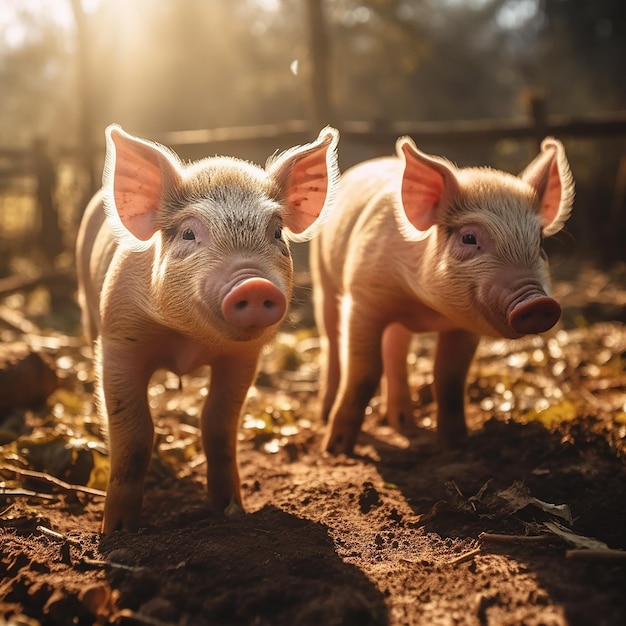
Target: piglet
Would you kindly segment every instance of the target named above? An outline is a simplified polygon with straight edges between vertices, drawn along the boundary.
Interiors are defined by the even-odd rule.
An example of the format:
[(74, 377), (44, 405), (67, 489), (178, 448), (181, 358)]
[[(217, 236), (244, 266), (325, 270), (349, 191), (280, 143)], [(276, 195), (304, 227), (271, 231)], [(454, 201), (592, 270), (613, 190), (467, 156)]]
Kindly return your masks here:
[(434, 393), (437, 404), (437, 427), (439, 442), (445, 447), (456, 447), (466, 435), (464, 400), (466, 376), (481, 335), (510, 338), (547, 331), (558, 322), (561, 307), (550, 295), (547, 261), (541, 239), (559, 232), (569, 216), (573, 204), (574, 184), (562, 144), (554, 138), (544, 139), (540, 153), (518, 177), (488, 168), (457, 168), (446, 160), (420, 152), (409, 137), (396, 141), (397, 157), (369, 160), (347, 171), (340, 182), (336, 209), (310, 248), (316, 321), (320, 332), (322, 349), (320, 402), (323, 416), (329, 423), (323, 447), (332, 453), (351, 453), (361, 427), (366, 407), (383, 376), (389, 422), (400, 431), (412, 415), (411, 395), (407, 381), (407, 351), (413, 333), (436, 332), (438, 336), (434, 365)]
[(338, 176), (336, 151), (339, 133), (326, 127), (314, 142), (291, 149), (269, 160), (265, 169), (234, 158), (215, 157), (184, 165), (171, 150), (128, 134), (115, 124), (106, 129), (106, 157), (102, 189), (91, 201), (82, 220), (77, 241), (77, 271), (84, 326), (90, 339), (96, 340), (95, 361), (100, 414), (108, 419), (110, 470), (102, 529), (105, 534), (119, 529), (135, 531), (139, 525), (145, 477), (153, 444), (153, 426), (147, 399), (147, 387), (153, 372), (162, 367), (182, 376), (203, 365), (211, 365), (210, 390), (201, 415), (202, 440), (207, 460), (208, 494), (213, 510), (230, 514), (243, 510), (236, 457), (237, 428), (242, 405), (255, 376), (260, 349), (273, 337), (286, 314), (294, 283), (289, 241), (306, 241), (327, 216)]

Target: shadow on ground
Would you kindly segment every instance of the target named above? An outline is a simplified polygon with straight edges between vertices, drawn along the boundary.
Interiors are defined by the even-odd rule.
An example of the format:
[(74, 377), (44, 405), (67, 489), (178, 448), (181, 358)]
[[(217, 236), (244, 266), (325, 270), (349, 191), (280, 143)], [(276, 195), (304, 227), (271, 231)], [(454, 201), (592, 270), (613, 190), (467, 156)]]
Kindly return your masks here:
[(190, 518), (189, 512), (167, 525), (172, 527), (147, 530), (138, 535), (118, 534), (101, 539), (100, 549), (109, 559), (132, 568), (114, 570), (109, 574), (110, 585), (120, 591), (121, 604), (143, 615), (166, 622), (198, 624), (319, 625), (357, 626), (371, 624), (387, 624), (384, 600), (380, 592), (359, 569), (343, 562), (337, 555), (324, 525), (299, 518), (270, 505), (252, 514), (221, 522)]

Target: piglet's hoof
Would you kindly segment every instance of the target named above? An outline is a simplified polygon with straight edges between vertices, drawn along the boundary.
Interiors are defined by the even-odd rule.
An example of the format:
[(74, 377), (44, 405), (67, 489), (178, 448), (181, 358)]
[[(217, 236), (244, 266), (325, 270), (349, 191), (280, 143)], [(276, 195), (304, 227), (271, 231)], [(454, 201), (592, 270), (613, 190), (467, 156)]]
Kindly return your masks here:
[(230, 518), (242, 516), (245, 512), (241, 505), (237, 501), (235, 497), (233, 496), (230, 501), (228, 505), (224, 510), (225, 517)]
[(463, 446), (464, 443), (467, 439), (467, 428), (465, 424), (463, 424), (452, 429), (438, 429), (438, 443), (440, 448), (444, 450), (453, 450), (458, 449)]
[(354, 442), (348, 438), (343, 434), (339, 433), (337, 434), (331, 434), (323, 445), (323, 449), (327, 452), (333, 455), (341, 455), (339, 454), (349, 455), (353, 455)]

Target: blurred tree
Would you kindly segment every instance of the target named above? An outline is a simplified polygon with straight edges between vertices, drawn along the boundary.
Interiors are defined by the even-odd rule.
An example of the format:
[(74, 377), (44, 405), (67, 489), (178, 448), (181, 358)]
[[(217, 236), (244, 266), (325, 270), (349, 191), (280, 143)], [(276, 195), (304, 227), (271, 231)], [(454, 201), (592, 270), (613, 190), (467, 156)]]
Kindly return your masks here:
[[(118, 121), (131, 132), (150, 137), (171, 130), (248, 125), (312, 117), (313, 110), (307, 4), (301, 0), (89, 0), (4, 0), (0, 20), (0, 90), (4, 102), (0, 119), (0, 145), (29, 147), (35, 135), (49, 138), (49, 146), (86, 144), (85, 136), (100, 147), (105, 125)], [(492, 117), (507, 118), (524, 114), (522, 93), (531, 88), (546, 94), (548, 113), (582, 114), (609, 109), (626, 109), (626, 17), (620, 0), (321, 0), (327, 22), (332, 119), (341, 127), (341, 120), (450, 120)], [(615, 140), (609, 144), (570, 142), (576, 178), (584, 184), (603, 184), (603, 196), (594, 188), (593, 197), (614, 204), (612, 189), (622, 148)], [(515, 171), (528, 161), (528, 146), (504, 141), (488, 154), (494, 146), (421, 146), (465, 164), (491, 162)], [(90, 83), (90, 118), (80, 116), (79, 76)], [(352, 147), (342, 143), (343, 166), (370, 155), (363, 146)], [(79, 45), (71, 15), (71, 5), (83, 8), (85, 40)], [(267, 154), (262, 152), (238, 155), (261, 161)], [(71, 19), (58, 19), (64, 5)]]
[[(63, 137), (74, 134), (76, 109), (73, 100), (73, 69), (72, 65), (73, 47), (71, 42), (57, 24), (48, 22), (25, 10), (17, 10), (12, 23), (7, 25), (0, 34), (0, 92), (2, 96), (2, 107), (0, 119), (0, 144), (28, 147), (35, 137), (47, 137), (55, 143)], [(14, 8), (22, 8), (14, 3)]]
[(501, 70), (505, 61), (502, 57), (503, 32), (495, 27), (494, 17), (501, 3), (496, 0), (480, 2), (445, 2), (435, 5), (427, 0), (371, 0), (365, 1), (344, 0), (330, 4), (337, 45), (338, 98), (344, 118), (389, 119), (421, 119), (434, 120), (498, 116), (510, 114), (511, 75)]
[[(164, 3), (151, 0), (135, 0), (131, 3), (101, 3), (94, 18), (100, 24), (99, 37), (93, 43), (99, 63), (98, 74), (101, 78), (98, 117), (105, 122), (113, 119), (130, 125), (138, 131), (171, 130), (252, 124), (302, 116), (303, 97), (299, 79), (290, 72), (289, 67), (302, 42), (298, 37), (302, 30), (292, 26), (301, 22), (299, 4), (290, 3), (283, 11), (266, 12), (253, 0), (235, 2), (184, 0), (174, 3)], [(120, 25), (120, 10), (125, 18)]]
[(92, 76), (92, 52), (90, 44), (91, 34), (90, 24), (84, 11), (80, 0), (70, 0), (76, 31), (76, 51), (75, 55), (76, 71), (75, 105), (77, 109), (78, 125), (78, 144), (80, 148), (80, 159), (86, 171), (87, 179), (87, 185), (84, 201), (87, 202), (90, 195), (94, 193), (99, 186), (99, 178), (96, 174), (95, 167), (95, 158), (92, 115), (94, 111), (94, 82)]
[(534, 55), (540, 81), (549, 86), (549, 97), (553, 109), (566, 113), (602, 109), (624, 109), (626, 105), (626, 60), (626, 14), (623, 0), (542, 0), (542, 20), (541, 45)]
[[(339, 119), (413, 119), (434, 120), (519, 115), (519, 92), (527, 86), (539, 87), (547, 94), (550, 111), (574, 112), (625, 107), (626, 85), (621, 78), (626, 57), (626, 27), (619, 0), (441, 0), (323, 0), (331, 39), (332, 103)], [(92, 3), (85, 18), (90, 58), (87, 69), (94, 88), (92, 124), (100, 141), (103, 126), (115, 120), (138, 132), (250, 124), (309, 117), (311, 110), (310, 67), (306, 4), (298, 0), (184, 0), (166, 3), (155, 0), (109, 0)], [(28, 12), (12, 0), (16, 20), (26, 35), (18, 46), (0, 42), (0, 87), (4, 97), (0, 139), (6, 142), (31, 130), (72, 140), (77, 131), (76, 77), (81, 71), (80, 52), (69, 25), (45, 20), (46, 13)], [(79, 5), (81, 0), (55, 0), (56, 4)], [(28, 144), (32, 137), (20, 137), (20, 143)]]
[(327, 11), (334, 26), (337, 102), (343, 118), (420, 119), (428, 120), (510, 116), (520, 113), (519, 93), (528, 87), (541, 88), (548, 96), (552, 109), (565, 113), (581, 113), (591, 109), (624, 108), (626, 104), (626, 82), (620, 79), (626, 69), (626, 20), (622, 0), (465, 0), (441, 0), (435, 3), (428, 0), (337, 0), (327, 3)]

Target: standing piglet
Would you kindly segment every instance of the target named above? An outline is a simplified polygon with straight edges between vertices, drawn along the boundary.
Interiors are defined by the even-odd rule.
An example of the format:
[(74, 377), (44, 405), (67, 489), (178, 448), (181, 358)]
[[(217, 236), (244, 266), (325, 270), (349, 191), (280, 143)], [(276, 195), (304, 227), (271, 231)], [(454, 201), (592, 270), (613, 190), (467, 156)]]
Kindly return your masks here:
[(559, 231), (570, 214), (575, 190), (562, 144), (553, 138), (544, 139), (540, 153), (519, 177), (486, 168), (457, 168), (446, 160), (420, 152), (410, 138), (401, 138), (396, 143), (397, 158), (380, 158), (357, 165), (341, 177), (335, 212), (311, 247), (316, 319), (322, 339), (321, 401), (323, 418), (330, 421), (324, 445), (330, 453), (351, 453), (363, 421), (364, 411), (384, 374), (388, 419), (398, 430), (413, 413), (407, 378), (406, 357), (412, 333), (438, 332), (434, 369), (434, 394), (438, 405), (437, 422), (439, 442), (445, 447), (456, 446), (466, 435), (464, 397), (466, 376), (481, 335), (512, 338), (546, 331), (555, 325), (561, 315), (558, 303), (550, 297), (546, 255), (542, 248), (542, 239)]
[(211, 365), (210, 390), (200, 419), (206, 457), (209, 500), (214, 510), (230, 514), (242, 509), (236, 454), (237, 431), (241, 408), (256, 371), (259, 351), (273, 336), (285, 316), (292, 291), (293, 271), (288, 239), (302, 241), (312, 236), (317, 218), (324, 212), (338, 179), (336, 157), (338, 131), (326, 127), (315, 142), (292, 149), (270, 160), (265, 170), (234, 158), (216, 157), (185, 165), (167, 148), (133, 137), (114, 125), (106, 130), (107, 149), (102, 191), (93, 198), (84, 215), (77, 242), (79, 293), (87, 335), (96, 342), (96, 366), (100, 413), (107, 416), (111, 467), (104, 512), (103, 532), (138, 529), (144, 482), (153, 443), (153, 427), (147, 400), (147, 386), (154, 371), (163, 367), (181, 376), (205, 364)]

